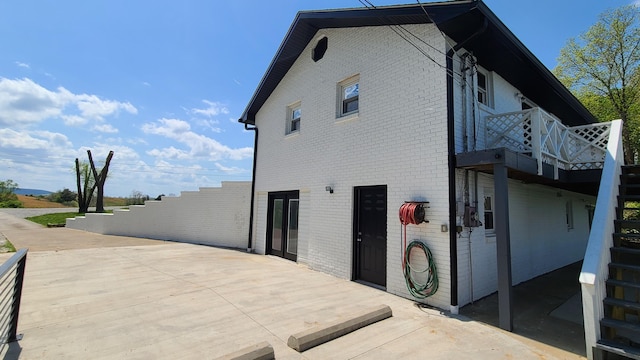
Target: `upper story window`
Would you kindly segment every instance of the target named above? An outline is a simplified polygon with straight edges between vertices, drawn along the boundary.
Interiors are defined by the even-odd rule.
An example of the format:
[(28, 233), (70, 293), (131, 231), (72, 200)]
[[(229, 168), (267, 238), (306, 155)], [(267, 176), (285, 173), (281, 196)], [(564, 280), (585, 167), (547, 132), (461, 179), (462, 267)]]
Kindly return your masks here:
[(338, 112), (339, 116), (343, 116), (353, 114), (358, 112), (359, 108), (359, 76), (355, 76), (342, 82), (339, 84), (340, 96), (339, 110)]
[(491, 78), (490, 73), (483, 70), (478, 69), (477, 74), (477, 101), (482, 104), (492, 107), (493, 106), (492, 91), (492, 82)]
[(302, 103), (298, 102), (294, 104), (289, 106), (288, 105), (287, 116), (287, 134), (293, 133), (299, 131), (300, 127), (301, 117), (301, 104)]

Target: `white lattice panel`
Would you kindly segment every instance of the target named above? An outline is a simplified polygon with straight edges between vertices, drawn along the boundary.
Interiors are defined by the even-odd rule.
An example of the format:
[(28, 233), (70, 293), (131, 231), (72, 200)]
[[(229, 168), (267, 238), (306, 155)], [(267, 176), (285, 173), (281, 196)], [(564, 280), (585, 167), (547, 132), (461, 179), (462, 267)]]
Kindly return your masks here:
[(487, 148), (496, 148), (503, 147), (518, 152), (532, 152), (531, 141), (531, 120), (530, 111), (524, 111), (491, 116), (487, 116), (486, 129), (486, 140)]
[[(558, 118), (538, 108), (523, 111), (487, 116), (486, 121), (485, 139), (488, 148), (496, 148), (503, 147), (518, 152), (529, 152), (533, 157), (560, 169), (571, 170), (602, 169), (610, 130), (610, 123), (603, 123), (574, 127), (566, 127)], [(539, 134), (531, 131), (540, 128)], [(533, 153), (539, 149), (537, 154)]]

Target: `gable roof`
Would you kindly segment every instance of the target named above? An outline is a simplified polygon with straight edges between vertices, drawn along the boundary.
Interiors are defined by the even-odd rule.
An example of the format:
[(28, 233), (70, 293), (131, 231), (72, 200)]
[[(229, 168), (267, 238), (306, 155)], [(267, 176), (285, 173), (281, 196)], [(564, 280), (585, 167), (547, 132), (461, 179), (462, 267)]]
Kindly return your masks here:
[(256, 114), (318, 31), (327, 28), (336, 28), (434, 23), (441, 31), (457, 43), (465, 42), (463, 48), (473, 53), (484, 68), (497, 73), (523, 92), (527, 97), (547, 111), (553, 113), (569, 126), (582, 125), (598, 121), (511, 32), (481, 0), (463, 0), (370, 8), (362, 8), (310, 11), (302, 11), (297, 14), (290, 28), (249, 103), (238, 122), (254, 124)]

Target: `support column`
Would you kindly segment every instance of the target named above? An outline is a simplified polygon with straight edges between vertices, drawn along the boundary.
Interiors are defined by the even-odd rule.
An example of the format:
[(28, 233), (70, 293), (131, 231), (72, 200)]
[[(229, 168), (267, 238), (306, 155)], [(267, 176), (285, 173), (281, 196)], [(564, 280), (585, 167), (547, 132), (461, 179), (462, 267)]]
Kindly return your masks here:
[(509, 218), (508, 199), (508, 174), (507, 169), (504, 163), (496, 163), (493, 165), (494, 173), (494, 185), (495, 197), (494, 201), (495, 209), (495, 225), (497, 249), (498, 282), (499, 322), (500, 328), (509, 331), (513, 331), (513, 314), (511, 260), (510, 243)]

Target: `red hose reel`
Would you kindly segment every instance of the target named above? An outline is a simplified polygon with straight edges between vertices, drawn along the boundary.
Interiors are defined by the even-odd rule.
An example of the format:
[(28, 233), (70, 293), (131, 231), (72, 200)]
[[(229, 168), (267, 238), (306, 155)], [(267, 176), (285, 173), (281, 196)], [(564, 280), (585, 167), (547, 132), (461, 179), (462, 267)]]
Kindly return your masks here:
[(424, 206), (425, 202), (406, 202), (399, 208), (399, 215), (400, 221), (402, 225), (415, 224), (419, 224), (423, 222), (427, 222), (425, 218), (425, 211)]
[(400, 206), (399, 213), (399, 219), (404, 231), (404, 235), (402, 247), (402, 264), (403, 272), (406, 266), (405, 257), (405, 252), (407, 248), (406, 241), (407, 236), (406, 233), (406, 229), (407, 225), (412, 224), (417, 225), (424, 222), (428, 222), (425, 217), (425, 205), (429, 202), (415, 202), (409, 201)]

